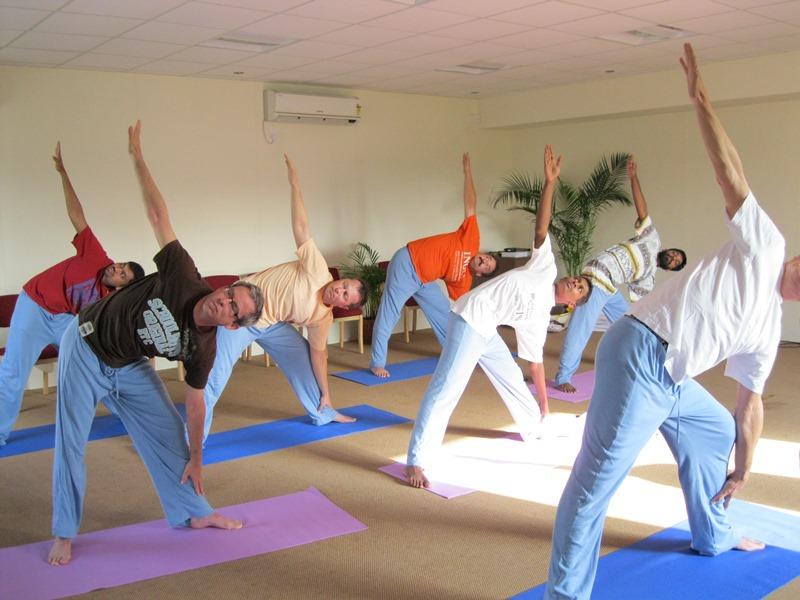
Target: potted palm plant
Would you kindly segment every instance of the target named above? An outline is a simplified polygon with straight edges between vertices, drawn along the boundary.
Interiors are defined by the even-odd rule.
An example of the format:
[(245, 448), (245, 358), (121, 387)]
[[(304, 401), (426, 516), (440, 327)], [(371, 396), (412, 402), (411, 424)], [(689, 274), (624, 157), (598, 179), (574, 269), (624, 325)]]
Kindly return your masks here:
[(367, 300), (363, 308), (364, 316), (364, 337), (365, 341), (371, 342), (371, 338), (374, 321), (380, 302), (387, 271), (379, 266), (380, 257), (377, 251), (364, 242), (357, 242), (347, 257), (347, 262), (340, 267), (341, 275), (347, 278), (359, 278), (366, 282), (369, 287), (369, 292)]
[[(626, 168), (629, 154), (616, 153), (607, 158), (602, 157), (586, 180), (579, 186), (575, 186), (559, 178), (554, 197), (553, 213), (549, 230), (557, 247), (557, 253), (569, 276), (579, 275), (586, 261), (590, 258), (592, 251), (592, 236), (595, 230), (599, 212), (616, 204), (631, 205), (631, 200), (624, 184), (628, 181)], [(493, 207), (504, 205), (509, 210), (521, 210), (536, 216), (544, 181), (538, 177), (532, 180), (526, 172), (513, 172), (504, 179), (504, 184), (493, 200)]]

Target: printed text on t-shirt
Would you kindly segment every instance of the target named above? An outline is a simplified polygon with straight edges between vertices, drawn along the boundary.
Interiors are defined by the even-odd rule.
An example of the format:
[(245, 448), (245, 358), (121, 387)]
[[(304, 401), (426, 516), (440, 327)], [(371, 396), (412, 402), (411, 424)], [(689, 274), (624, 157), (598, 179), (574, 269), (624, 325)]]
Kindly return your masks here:
[(143, 316), (146, 326), (136, 331), (145, 345), (154, 345), (158, 353), (168, 357), (174, 357), (178, 355), (180, 350), (180, 330), (173, 316), (161, 299), (155, 298), (148, 301), (149, 310), (144, 311)]

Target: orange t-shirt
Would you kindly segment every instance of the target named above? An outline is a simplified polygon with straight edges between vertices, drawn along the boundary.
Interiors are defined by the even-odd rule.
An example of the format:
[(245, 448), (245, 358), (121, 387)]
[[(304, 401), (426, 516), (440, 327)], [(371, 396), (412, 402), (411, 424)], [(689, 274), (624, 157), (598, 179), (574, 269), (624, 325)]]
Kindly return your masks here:
[(417, 274), (424, 284), (440, 279), (445, 282), (450, 298), (456, 300), (470, 289), (472, 281), (472, 274), (468, 267), (470, 261), (478, 252), (480, 238), (477, 217), (473, 215), (465, 219), (457, 231), (424, 238), (410, 242), (407, 246)]

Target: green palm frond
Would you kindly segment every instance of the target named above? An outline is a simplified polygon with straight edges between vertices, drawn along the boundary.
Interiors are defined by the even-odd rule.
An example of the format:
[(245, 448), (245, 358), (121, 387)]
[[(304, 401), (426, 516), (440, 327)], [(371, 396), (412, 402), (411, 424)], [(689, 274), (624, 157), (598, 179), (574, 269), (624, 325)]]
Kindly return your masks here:
[[(598, 213), (616, 204), (631, 205), (631, 200), (626, 190), (628, 153), (615, 153), (607, 157), (602, 157), (588, 177), (579, 187), (559, 179), (554, 196), (554, 209), (549, 230), (558, 248), (558, 253), (569, 275), (578, 275), (592, 251), (591, 240), (595, 230)], [(505, 206), (507, 210), (521, 210), (533, 215), (537, 213), (544, 181), (537, 177), (532, 180), (525, 172), (514, 172), (503, 179), (503, 186), (491, 201), (494, 207)]]
[(348, 263), (340, 266), (341, 275), (347, 278), (356, 278), (364, 280), (369, 285), (369, 293), (367, 301), (364, 306), (364, 316), (369, 317), (374, 316), (377, 312), (382, 292), (382, 285), (385, 281), (386, 271), (377, 265), (380, 260), (379, 252), (365, 243), (359, 241), (347, 256)]

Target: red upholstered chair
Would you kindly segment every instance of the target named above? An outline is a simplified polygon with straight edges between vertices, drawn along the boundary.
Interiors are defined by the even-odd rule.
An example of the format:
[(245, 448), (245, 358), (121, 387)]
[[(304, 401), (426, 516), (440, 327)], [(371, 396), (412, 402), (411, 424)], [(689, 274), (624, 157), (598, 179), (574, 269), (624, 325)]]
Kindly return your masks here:
[[(42, 394), (49, 394), (49, 373), (53, 372), (58, 355), (58, 350), (56, 346), (52, 345), (48, 345), (43, 350), (35, 366), (42, 371), (43, 381)], [(18, 296), (18, 294), (0, 295), (0, 328), (6, 328), (10, 327), (11, 318)], [(5, 352), (5, 346), (0, 349), (0, 357), (4, 356)]]
[[(360, 354), (364, 354), (363, 331), (363, 311), (361, 307), (353, 308), (343, 308), (333, 307), (333, 319), (334, 323), (339, 323), (339, 344), (340, 348), (344, 348), (344, 323), (348, 321), (357, 321), (359, 349)], [(329, 271), (335, 281), (341, 278), (337, 267), (329, 267)]]
[[(408, 325), (409, 317), (411, 315), (412, 325), (411, 333), (415, 332), (417, 327), (417, 313), (421, 308), (412, 295), (406, 302), (403, 309), (403, 322), (404, 338), (406, 343), (410, 343), (410, 334)], [(382, 261), (378, 263), (379, 267), (386, 271), (388, 270), (389, 261)]]

